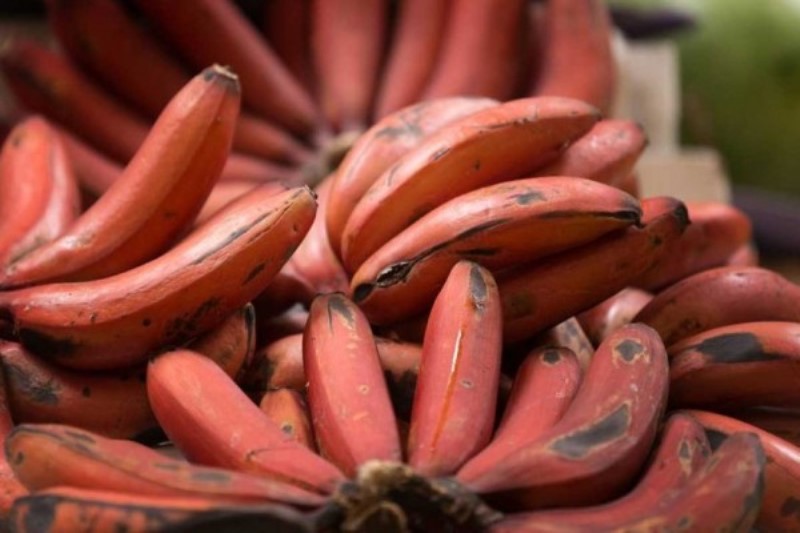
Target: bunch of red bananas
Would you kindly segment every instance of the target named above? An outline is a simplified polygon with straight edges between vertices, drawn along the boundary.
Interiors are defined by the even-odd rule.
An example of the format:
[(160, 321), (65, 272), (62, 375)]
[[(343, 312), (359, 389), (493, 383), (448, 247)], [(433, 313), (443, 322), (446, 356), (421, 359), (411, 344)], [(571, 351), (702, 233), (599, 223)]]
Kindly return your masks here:
[[(607, 11), (598, 0), (416, 1), (273, 0), (265, 4), (263, 34), (230, 1), (49, 0), (47, 14), (67, 56), (20, 39), (4, 48), (1, 67), (21, 106), (35, 113), (14, 124), (0, 151), (0, 429), (6, 448), (0, 467), (0, 508), (15, 531), (273, 530), (278, 531), (734, 531), (795, 529), (800, 515), (800, 395), (794, 379), (800, 364), (800, 287), (757, 264), (748, 217), (728, 205), (639, 196), (633, 169), (646, 144), (646, 133), (630, 121), (606, 118), (614, 81)], [(306, 184), (312, 174), (323, 179), (313, 192)]]

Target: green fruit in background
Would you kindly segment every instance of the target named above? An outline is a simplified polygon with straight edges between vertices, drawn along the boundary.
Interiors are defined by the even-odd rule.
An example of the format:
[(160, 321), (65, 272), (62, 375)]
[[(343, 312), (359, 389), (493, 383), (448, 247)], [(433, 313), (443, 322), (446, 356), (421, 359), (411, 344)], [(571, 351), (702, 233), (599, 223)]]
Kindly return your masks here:
[(697, 28), (674, 37), (679, 45), (683, 96), (682, 139), (685, 144), (715, 145), (722, 154), (733, 182), (759, 186), (800, 196), (800, 0), (614, 0), (610, 4), (622, 6), (679, 8), (696, 16)]

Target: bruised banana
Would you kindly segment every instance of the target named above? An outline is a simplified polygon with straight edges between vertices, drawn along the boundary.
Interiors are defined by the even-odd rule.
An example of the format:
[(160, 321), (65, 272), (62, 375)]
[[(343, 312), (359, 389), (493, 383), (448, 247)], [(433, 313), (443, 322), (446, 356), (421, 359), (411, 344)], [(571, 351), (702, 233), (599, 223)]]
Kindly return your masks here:
[(518, 180), (486, 187), (460, 196), (436, 208), (385, 244), (367, 259), (353, 276), (351, 285), (354, 297), (372, 323), (385, 324), (399, 321), (425, 311), (453, 265), (461, 259), (473, 260), (493, 271), (528, 262), (594, 241), (603, 235), (638, 222), (641, 214), (638, 201), (618, 189), (586, 179), (559, 176)]
[(728, 266), (709, 269), (690, 276), (661, 291), (635, 316), (634, 320), (646, 323), (658, 331), (667, 347), (687, 337), (715, 328), (744, 322), (771, 321), (800, 322), (800, 287), (774, 271), (754, 266)]
[(364, 0), (356, 2), (348, 0), (311, 0), (310, 15), (310, 49), (316, 76), (317, 93), (322, 113), (334, 131), (362, 131), (371, 123), (374, 94), (379, 77), (389, 25), (390, 2), (386, 0)]
[(103, 533), (117, 533), (122, 530), (131, 533), (144, 533), (186, 531), (198, 533), (214, 533), (230, 528), (237, 531), (244, 531), (262, 528), (289, 533), (311, 533), (313, 529), (308, 517), (288, 506), (265, 503), (257, 504), (232, 504), (205, 498), (174, 497), (122, 494), (112, 491), (60, 487), (42, 491), (17, 499), (14, 503), (8, 522), (18, 533), (43, 533), (47, 531), (59, 531)]
[(761, 444), (766, 460), (764, 466), (763, 495), (755, 526), (757, 531), (795, 531), (800, 523), (797, 494), (800, 490), (800, 449), (778, 437), (749, 424), (727, 416), (707, 411), (695, 410), (683, 410), (678, 412), (690, 415), (703, 425), (713, 450), (740, 433), (756, 434)]
[(525, 177), (556, 158), (567, 146), (588, 131), (600, 118), (596, 109), (580, 101), (558, 98), (526, 98), (503, 103), (464, 117), (436, 131), (386, 170), (368, 190), (354, 208), (342, 233), (341, 255), (345, 269), (352, 273), (377, 249), (421, 217), (443, 203), (461, 194), (499, 182)]
[[(132, 438), (158, 426), (147, 397), (145, 381), (146, 368), (140, 367), (114, 372), (82, 372), (56, 366), (30, 353), (18, 344), (0, 340), (0, 361), (6, 378), (8, 401), (16, 423), (55, 423), (76, 426), (108, 437)], [(254, 321), (252, 305), (236, 311), (217, 327), (190, 343), (190, 347), (214, 361), (233, 379), (237, 376), (252, 353)]]
[(561, 419), (536, 439), (511, 450), (500, 448), (495, 454), (491, 447), (471, 459), (457, 473), (458, 480), (503, 508), (528, 509), (553, 506), (598, 504), (619, 495), (640, 471), (655, 438), (656, 431), (667, 402), (668, 368), (666, 351), (655, 331), (644, 325), (632, 324), (619, 329), (600, 345), (574, 399)]
[(422, 142), (429, 135), (446, 125), (466, 116), (499, 104), (495, 99), (468, 97), (451, 97), (416, 103), (400, 110), (380, 120), (359, 137), (337, 168), (331, 186), (330, 199), (325, 218), (325, 222), (329, 240), (337, 256), (341, 256), (341, 239), (347, 220), (355, 206), (380, 175), (406, 153)]
[(376, 93), (374, 116), (379, 119), (421, 100), (420, 96), (435, 68), (437, 56), (443, 37), (443, 32), (450, 10), (451, 0), (405, 0), (399, 6), (384, 69)]
[(624, 497), (606, 504), (593, 507), (526, 513), (510, 516), (490, 529), (492, 533), (565, 531), (578, 532), (607, 531), (727, 531), (745, 533), (751, 530), (757, 518), (763, 495), (765, 459), (762, 447), (755, 435), (744, 433), (735, 434), (707, 458), (708, 444), (697, 424), (686, 422), (687, 416), (673, 415), (665, 430), (664, 441), (659, 448), (653, 464), (633, 491)]
[(54, 240), (65, 233), (71, 223), (78, 217), (80, 205), (78, 187), (68, 155), (56, 130), (41, 116), (32, 116), (19, 123), (12, 129), (4, 143), (0, 155), (0, 268), (4, 268), (27, 253)]
[(714, 328), (686, 338), (669, 347), (670, 363), (670, 403), (675, 407), (692, 407), (716, 410), (747, 407), (766, 406), (792, 408), (800, 407), (800, 393), (797, 386), (796, 374), (800, 368), (800, 322), (750, 322)]
[(686, 202), (690, 224), (680, 239), (669, 246), (664, 258), (657, 267), (653, 268), (630, 284), (649, 291), (658, 291), (688, 276), (707, 269), (724, 265), (740, 248), (748, 243), (752, 236), (752, 225), (746, 214), (734, 206), (719, 202)]
[(72, 426), (52, 424), (21, 424), (16, 426), (5, 441), (5, 453), (18, 478), (32, 491), (63, 486), (114, 491), (129, 494), (142, 494), (178, 497), (196, 496), (223, 501), (255, 502), (262, 501), (276, 501), (311, 507), (320, 505), (324, 500), (321, 496), (304, 490), (284, 480), (275, 480), (227, 470), (193, 465), (181, 459), (171, 459), (153, 449), (129, 440), (110, 439)]
[[(333, 465), (304, 446), (296, 442), (252, 402), (230, 377), (205, 358), (189, 350), (178, 350), (161, 354), (148, 364), (147, 381), (148, 397), (154, 413), (164, 431), (189, 460), (195, 463), (247, 472), (294, 485), (306, 491), (324, 495), (331, 493), (344, 478), (343, 474)], [(236, 438), (231, 439), (231, 428), (236, 428)]]
[[(604, 338), (623, 325), (633, 322), (643, 322), (653, 327), (661, 334), (661, 330), (653, 324), (638, 318), (638, 314), (653, 298), (652, 294), (642, 290), (631, 287), (627, 287), (600, 303), (578, 314), (577, 319), (591, 341), (595, 346), (600, 344)], [(662, 336), (667, 346), (670, 342)]]
[(429, 99), (457, 95), (483, 96), (505, 100), (512, 98), (517, 90), (521, 73), (520, 57), (523, 45), (524, 15), (527, 4), (526, 0), (507, 0), (499, 4), (491, 0), (452, 0), (443, 30), (440, 47), (427, 84), (420, 99)]
[(276, 195), (270, 188), (259, 188), (236, 200), (162, 256), (129, 271), (95, 281), (41, 285), (0, 294), (0, 313), (13, 318), (15, 330), (24, 345), (33, 352), (71, 368), (106, 369), (133, 366), (144, 361), (153, 351), (181, 344), (211, 329), (262, 291), (306, 233), (312, 222), (316, 207), (314, 196), (307, 188), (293, 189)]
[(583, 246), (554, 255), (528, 267), (519, 268), (502, 276), (498, 281), (503, 302), (504, 342), (511, 342), (529, 338), (566, 319), (603, 301), (629, 285), (634, 279), (653, 268), (657, 268), (670, 244), (679, 239), (689, 223), (684, 203), (669, 197), (656, 197), (642, 200), (643, 227), (629, 227)]
[(56, 240), (41, 247), (7, 267), (0, 281), (0, 286), (7, 288), (49, 281), (78, 281), (106, 277), (126, 270), (153, 258), (166, 249), (196, 216), (218, 178), (230, 149), (232, 131), (239, 111), (239, 88), (235, 75), (215, 65), (197, 76), (178, 93), (164, 110), (135, 156), (112, 186)]
[(370, 460), (392, 461), (400, 462), (402, 454), (394, 413), (370, 326), (358, 307), (340, 293), (318, 296), (312, 303), (309, 317), (303, 336), (303, 366), (306, 374), (308, 403), (315, 435), (321, 454), (335, 464), (349, 477), (354, 477), (359, 466)]
[(452, 268), (434, 303), (426, 328), (420, 368), (412, 407), (407, 448), (409, 466), (422, 475), (436, 477), (451, 475), (466, 461), (489, 442), (494, 423), (502, 346), (500, 305), (496, 282), (490, 272), (474, 262), (461, 261)]

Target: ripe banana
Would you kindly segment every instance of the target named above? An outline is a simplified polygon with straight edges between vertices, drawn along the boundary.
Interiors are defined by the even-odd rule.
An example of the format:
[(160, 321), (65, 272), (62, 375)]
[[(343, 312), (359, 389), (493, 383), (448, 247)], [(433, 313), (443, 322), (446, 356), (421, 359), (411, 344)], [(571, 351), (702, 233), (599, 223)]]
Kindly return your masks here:
[(536, 83), (532, 86), (531, 94), (559, 96), (574, 98), (590, 103), (607, 115), (610, 110), (614, 99), (617, 81), (617, 73), (611, 46), (612, 23), (608, 8), (602, 0), (547, 0), (545, 8), (541, 60)]
[(235, 201), (163, 255), (141, 266), (114, 276), (94, 281), (43, 285), (0, 293), (0, 314), (13, 317), (16, 332), (24, 345), (33, 352), (73, 368), (107, 369), (134, 365), (143, 361), (154, 351), (181, 344), (211, 329), (263, 290), (310, 227), (315, 211), (315, 199), (308, 188), (293, 189), (276, 195), (272, 190), (259, 188)]
[(108, 191), (72, 224), (66, 233), (6, 268), (0, 282), (1, 287), (16, 287), (47, 281), (77, 281), (101, 278), (122, 272), (151, 259), (164, 251), (196, 216), (218, 178), (230, 149), (232, 131), (239, 109), (239, 87), (235, 76), (225, 69), (214, 66), (197, 76), (177, 94), (164, 110), (137, 153)]
[(316, 446), (305, 400), (300, 392), (290, 389), (278, 389), (276, 390), (269, 390), (264, 394), (259, 403), (259, 408), (285, 433), (294, 441), (316, 452)]
[(665, 344), (669, 346), (669, 340), (664, 337), (662, 330), (652, 323), (641, 319), (638, 314), (653, 298), (652, 294), (642, 290), (631, 287), (627, 287), (600, 303), (578, 314), (577, 319), (588, 337), (595, 346), (600, 344), (608, 335), (623, 325), (633, 322), (644, 322), (652, 327), (661, 334)]
[(443, 31), (440, 47), (429, 80), (420, 99), (428, 99), (459, 95), (487, 96), (501, 100), (508, 100), (515, 94), (521, 73), (519, 58), (524, 44), (525, 0), (451, 0), (451, 4)]
[(538, 263), (501, 277), (498, 281), (503, 302), (504, 342), (512, 342), (531, 337), (546, 329), (599, 303), (631, 284), (632, 280), (656, 266), (663, 258), (669, 244), (679, 238), (688, 224), (688, 220), (684, 203), (666, 196), (642, 200), (643, 227), (630, 227), (621, 232), (609, 235), (587, 245), (554, 255)]
[(713, 449), (741, 433), (751, 433), (757, 436), (761, 444), (765, 456), (763, 492), (760, 511), (756, 520), (755, 527), (757, 531), (794, 531), (800, 526), (800, 516), (797, 495), (800, 490), (800, 448), (756, 427), (727, 416), (706, 411), (696, 410), (679, 411), (693, 416), (704, 428)]
[[(757, 436), (741, 432), (728, 439), (702, 466), (689, 467), (686, 463), (695, 458), (679, 454), (687, 451), (692, 436), (680, 441), (681, 449), (672, 447), (663, 451), (662, 466), (664, 461), (671, 461), (667, 473), (651, 469), (631, 494), (616, 501), (594, 507), (529, 513), (510, 517), (491, 529), (492, 533), (536, 531), (586, 531), (732, 531), (744, 533), (751, 531), (758, 515), (763, 493), (764, 477), (764, 454)], [(682, 485), (666, 493), (662, 487), (662, 476)], [(691, 476), (680, 470), (684, 468), (690, 469)]]
[(243, 90), (244, 103), (256, 112), (289, 128), (292, 132), (300, 134), (308, 133), (316, 122), (316, 111), (313, 100), (293, 77), (261, 35), (231, 0), (178, 0), (167, 2), (148, 0), (136, 0), (135, 4), (172, 44), (198, 68), (217, 62), (228, 65), (239, 77)]
[(259, 409), (219, 367), (195, 353), (187, 350), (177, 350), (157, 356), (148, 366), (147, 379), (148, 396), (155, 415), (167, 435), (191, 462), (242, 471), (297, 486), (305, 491), (323, 494), (331, 493), (343, 479), (343, 474), (333, 465), (295, 441)]
[(307, 394), (312, 423), (321, 454), (337, 466), (349, 477), (354, 477), (359, 466), (369, 460), (400, 461), (402, 454), (394, 413), (373, 337), (369, 324), (357, 306), (340, 293), (317, 296), (311, 305), (309, 319), (303, 335), (303, 364), (307, 381)]
[(669, 347), (670, 361), (670, 403), (676, 407), (691, 407), (715, 410), (746, 407), (767, 406), (791, 408), (800, 407), (800, 394), (798, 390), (796, 376), (800, 363), (800, 322), (750, 322), (714, 328), (685, 338)]
[(561, 419), (534, 442), (523, 445), (510, 452), (479, 454), (457, 471), (457, 479), (473, 490), (483, 494), (502, 508), (527, 509), (560, 505), (589, 505), (606, 501), (620, 494), (639, 472), (651, 447), (667, 401), (668, 367), (666, 351), (656, 332), (647, 326), (632, 324), (619, 329), (600, 345), (574, 399)]
[(404, 108), (380, 120), (358, 138), (342, 161), (334, 175), (326, 217), (326, 227), (331, 245), (336, 253), (340, 255), (342, 234), (348, 219), (355, 206), (380, 175), (405, 154), (422, 142), (429, 135), (456, 120), (498, 104), (495, 100), (484, 98), (454, 97), (422, 102)]
[(153, 449), (129, 440), (111, 439), (72, 426), (53, 424), (20, 424), (13, 429), (5, 441), (6, 457), (21, 482), (32, 491), (63, 486), (114, 491), (129, 494), (159, 495), (176, 497), (193, 496), (232, 502), (276, 501), (311, 507), (320, 505), (324, 500), (321, 496), (302, 489), (284, 480), (275, 480), (227, 470), (193, 465), (179, 459), (171, 459)]
[(635, 286), (651, 291), (658, 291), (690, 275), (711, 268), (724, 265), (741, 247), (750, 241), (752, 234), (752, 225), (746, 214), (734, 206), (718, 202), (695, 202), (686, 203), (691, 224), (677, 242), (671, 244), (659, 265), (634, 281)]
[(589, 132), (577, 140), (554, 161), (535, 173), (539, 176), (550, 176), (557, 175), (582, 177), (619, 187), (631, 173), (638, 159), (647, 145), (647, 137), (641, 125), (629, 120), (609, 120), (600, 120)]
[(726, 266), (705, 270), (685, 278), (657, 294), (636, 316), (634, 320), (646, 323), (658, 331), (667, 347), (687, 337), (715, 328), (744, 322), (767, 321), (781, 321), (800, 322), (800, 288), (778, 273), (764, 268), (748, 266)]
[(386, 324), (408, 318), (425, 311), (454, 264), (461, 259), (473, 260), (494, 271), (525, 263), (594, 241), (603, 235), (638, 222), (641, 212), (638, 201), (613, 187), (581, 178), (549, 177), (524, 179), (482, 188), (460, 196), (436, 208), (384, 245), (365, 261), (353, 276), (351, 285), (354, 297), (373, 323)]
[(452, 0), (404, 0), (399, 6), (384, 69), (376, 91), (375, 118), (380, 119), (420, 100), (421, 95), (434, 70), (448, 16), (451, 15)]
[(15, 501), (9, 520), (10, 527), (21, 533), (37, 533), (48, 531), (111, 533), (122, 531), (133, 533), (145, 532), (149, 533), (183, 531), (203, 532), (222, 531), (230, 528), (237, 531), (244, 531), (262, 528), (289, 533), (311, 533), (313, 529), (307, 516), (287, 506), (275, 504), (243, 505), (224, 503), (205, 498), (168, 497), (122, 494), (109, 491), (61, 487), (38, 492)]
[(452, 268), (434, 303), (427, 325), (411, 415), (407, 449), (409, 465), (420, 474), (431, 477), (450, 476), (473, 455), (489, 442), (494, 423), (502, 346), (500, 305), (496, 282), (490, 272), (473, 262), (461, 261)]
[(516, 372), (509, 397), (499, 424), (489, 444), (473, 459), (480, 464), (480, 457), (502, 456), (528, 444), (534, 443), (560, 420), (569, 407), (580, 385), (583, 372), (576, 356), (570, 349), (561, 347), (537, 348), (530, 352)]
[(371, 122), (374, 95), (388, 34), (388, 19), (390, 4), (387, 0), (311, 0), (310, 42), (311, 54), (317, 77), (318, 97), (323, 114), (334, 131), (363, 131)]
[(557, 98), (527, 98), (503, 103), (478, 112), (451, 123), (429, 136), (385, 171), (367, 191), (352, 211), (342, 234), (341, 255), (345, 268), (351, 273), (382, 245), (418, 219), (441, 204), (461, 194), (498, 182), (524, 177), (553, 160), (571, 143), (589, 130), (599, 118), (597, 110), (580, 101)]
[(76, 180), (67, 154), (58, 134), (44, 118), (34, 115), (15, 126), (3, 144), (0, 153), (0, 269), (22, 256), (58, 238), (78, 216), (80, 199)]

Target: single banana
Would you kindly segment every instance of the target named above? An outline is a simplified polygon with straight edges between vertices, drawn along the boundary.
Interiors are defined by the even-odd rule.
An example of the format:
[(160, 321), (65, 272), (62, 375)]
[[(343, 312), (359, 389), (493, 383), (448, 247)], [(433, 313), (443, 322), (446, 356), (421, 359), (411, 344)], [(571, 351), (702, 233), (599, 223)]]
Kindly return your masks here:
[(465, 462), (489, 442), (494, 424), (500, 371), (502, 326), (499, 297), (495, 280), (489, 271), (473, 262), (461, 261), (452, 268), (434, 303), (427, 325), (411, 415), (407, 449), (409, 465), (422, 475), (434, 477), (451, 475)]
[(561, 419), (536, 440), (509, 451), (501, 449), (498, 453), (481, 453), (465, 464), (457, 473), (457, 479), (504, 509), (530, 509), (548, 506), (587, 505), (601, 503), (617, 496), (628, 486), (641, 469), (653, 442), (667, 402), (668, 367), (666, 350), (656, 332), (647, 326), (632, 324), (619, 329), (600, 345), (574, 399)]
[(149, 364), (147, 375), (148, 396), (155, 415), (167, 435), (189, 460), (195, 463), (246, 472), (293, 485), (305, 491), (324, 495), (332, 492), (343, 479), (343, 474), (332, 464), (295, 441), (261, 410), (219, 367), (200, 355), (187, 350), (178, 350), (161, 354)]
[(452, 266), (461, 259), (476, 261), (493, 272), (534, 261), (596, 240), (605, 234), (637, 223), (641, 214), (639, 202), (614, 187), (585, 179), (559, 176), (555, 177), (523, 179), (482, 188), (460, 196), (436, 208), (392, 239), (365, 260), (350, 280), (354, 298), (374, 324), (389, 324), (422, 313), (427, 309)]
[(9, 288), (50, 281), (78, 281), (105, 277), (127, 270), (153, 258), (170, 246), (196, 216), (218, 178), (230, 149), (232, 131), (239, 108), (239, 88), (235, 75), (220, 67), (207, 68), (178, 93), (164, 110), (136, 155), (113, 185), (57, 239), (8, 266), (0, 279), (0, 286)]
[(12, 262), (40, 247), (48, 244), (64, 234), (79, 214), (80, 200), (77, 183), (68, 155), (56, 130), (41, 116), (32, 116), (16, 125), (9, 134), (0, 151), (0, 268), (4, 268)]
[(525, 177), (556, 158), (567, 146), (587, 132), (600, 118), (596, 109), (580, 101), (558, 98), (526, 98), (503, 103), (464, 117), (438, 130), (388, 168), (366, 192), (354, 208), (342, 233), (341, 256), (345, 267), (351, 273), (382, 245), (427, 213), (458, 195), (499, 182)]
[[(638, 313), (654, 298), (651, 293), (631, 287), (626, 287), (598, 304), (578, 314), (577, 319), (588, 337), (595, 346), (599, 345), (604, 338), (623, 325), (633, 322), (645, 322), (662, 334), (661, 330), (653, 324), (638, 317)], [(662, 336), (666, 345), (670, 341)]]
[(259, 188), (235, 201), (163, 255), (141, 266), (114, 276), (93, 281), (42, 285), (0, 293), (0, 314), (13, 317), (15, 330), (24, 345), (34, 353), (73, 368), (107, 369), (137, 365), (155, 351), (182, 344), (214, 327), (264, 289), (311, 225), (316, 208), (313, 194), (306, 188), (293, 189), (276, 195), (272, 190)]
[(779, 321), (800, 322), (800, 288), (777, 272), (763, 268), (748, 266), (729, 266), (708, 269), (687, 277), (660, 292), (635, 316), (634, 320), (646, 323), (658, 331), (667, 347), (685, 338), (715, 328), (739, 323), (762, 321)]

